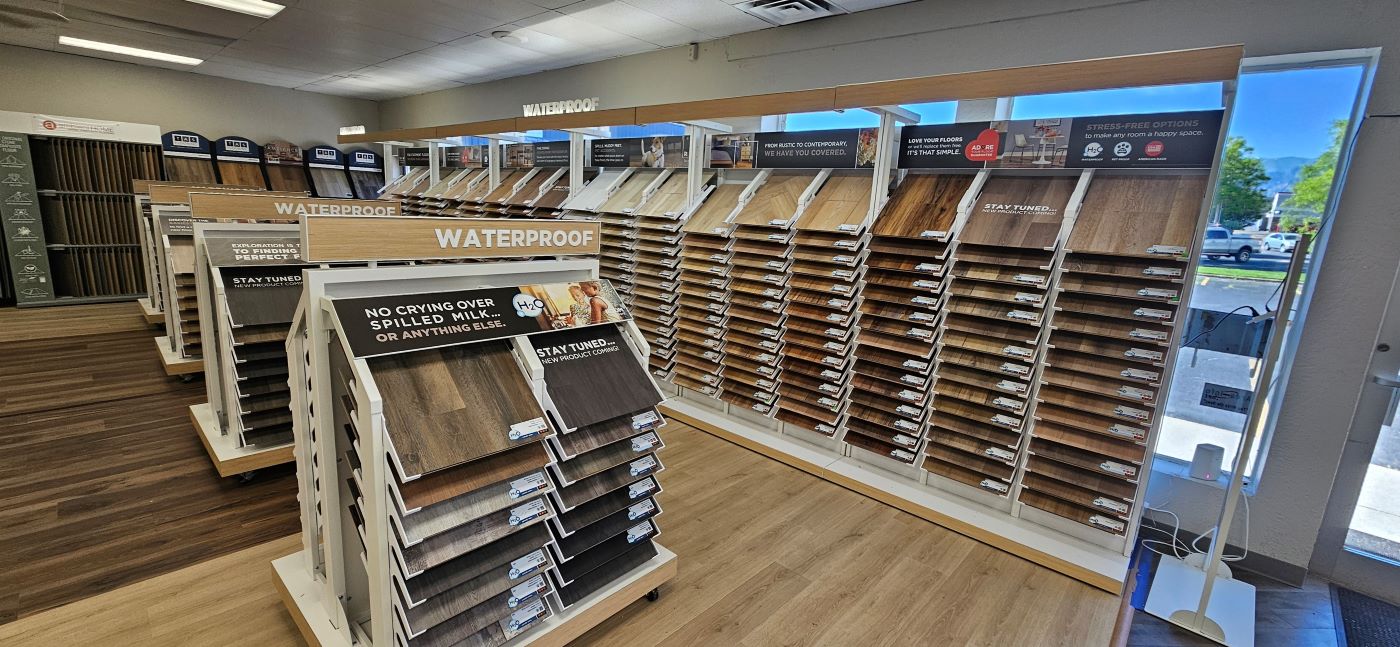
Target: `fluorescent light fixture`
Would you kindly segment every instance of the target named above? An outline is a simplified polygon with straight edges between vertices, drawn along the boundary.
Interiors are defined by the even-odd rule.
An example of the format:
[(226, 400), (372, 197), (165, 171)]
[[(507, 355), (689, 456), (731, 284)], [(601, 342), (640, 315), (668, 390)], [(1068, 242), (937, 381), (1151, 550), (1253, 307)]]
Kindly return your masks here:
[(271, 18), (284, 9), (283, 5), (261, 0), (187, 0), (194, 3), (264, 18)]
[(65, 36), (60, 36), (57, 42), (61, 45), (82, 48), (129, 56), (151, 59), (192, 66), (204, 63), (203, 59), (189, 57), (157, 51), (138, 48)]

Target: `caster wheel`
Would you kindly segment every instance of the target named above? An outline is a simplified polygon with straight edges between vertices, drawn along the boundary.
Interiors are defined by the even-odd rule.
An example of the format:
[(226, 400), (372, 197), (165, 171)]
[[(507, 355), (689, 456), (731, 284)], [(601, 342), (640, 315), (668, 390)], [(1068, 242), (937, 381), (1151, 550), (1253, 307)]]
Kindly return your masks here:
[(653, 589), (645, 595), (645, 599), (650, 602), (654, 602), (658, 600), (660, 596), (659, 589)]
[(191, 383), (195, 380), (195, 376), (191, 374), (184, 374), (186, 375), (181, 375), (179, 379), (183, 383)]
[(254, 471), (250, 471), (239, 474), (238, 477), (240, 483), (245, 484), (253, 481), (256, 477), (257, 473), (255, 469)]

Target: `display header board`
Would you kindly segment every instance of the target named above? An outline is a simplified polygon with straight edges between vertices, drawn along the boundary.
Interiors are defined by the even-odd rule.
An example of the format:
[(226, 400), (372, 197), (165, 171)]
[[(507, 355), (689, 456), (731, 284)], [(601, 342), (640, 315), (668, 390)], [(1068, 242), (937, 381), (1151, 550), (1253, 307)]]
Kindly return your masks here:
[(306, 196), (307, 192), (274, 192), (256, 187), (242, 187), (227, 185), (158, 185), (152, 184), (149, 188), (150, 199), (152, 204), (188, 204), (192, 193), (207, 192), (238, 194), (256, 193), (285, 196)]
[(383, 167), (381, 156), (373, 151), (366, 149), (357, 149), (347, 153), (347, 161), (350, 170), (381, 171)]
[(507, 144), (504, 162), (506, 168), (565, 167), (569, 166), (570, 141), (555, 141), (521, 144)]
[[(486, 146), (458, 146), (456, 147), (440, 147), (439, 152), (441, 156), (440, 163), (442, 168), (479, 168), (484, 166), (486, 162)], [(405, 148), (401, 154), (402, 163), (407, 166), (414, 167), (426, 167), (429, 163), (429, 149), (425, 147)]]
[(216, 140), (214, 149), (216, 157), (221, 160), (242, 161), (257, 162), (261, 156), (261, 147), (245, 137), (229, 136)]
[(307, 166), (319, 168), (342, 169), (345, 165), (345, 158), (341, 151), (333, 147), (327, 146), (315, 146), (306, 150), (304, 155)]
[(1223, 123), (1223, 109), (1167, 113), (957, 123), (953, 124), (906, 126), (901, 131), (898, 167), (903, 168), (1047, 168), (1188, 169), (1211, 168), (1215, 162), (1217, 146)]
[(263, 145), (264, 162), (268, 164), (293, 164), (300, 165), (303, 161), (303, 151), (299, 146), (283, 140), (274, 140)]
[(165, 154), (172, 154), (184, 156), (208, 157), (211, 152), (211, 145), (209, 140), (200, 134), (189, 131), (170, 131), (162, 135), (162, 148)]
[(303, 256), (307, 261), (318, 263), (330, 262), (435, 259), (488, 258), (552, 255), (592, 255), (600, 252), (601, 223), (582, 221), (503, 219), (475, 219), (427, 217), (335, 216), (309, 214), (302, 217)]
[[(566, 283), (538, 284), (468, 290), (336, 299), (332, 302), (336, 317), (354, 356), (360, 358), (422, 350), (595, 325), (611, 325), (632, 318), (609, 282), (604, 279)], [(598, 319), (580, 314), (592, 309), (596, 303), (601, 305), (606, 316)]]
[(158, 218), (159, 224), (159, 234), (162, 236), (192, 236), (194, 232), (193, 219), (188, 216), (163, 215)]
[(191, 216), (203, 219), (230, 218), (295, 220), (305, 215), (401, 216), (401, 206), (398, 201), (315, 198), (306, 197), (304, 193), (287, 194), (279, 192), (213, 193), (196, 193), (189, 194)]
[(250, 233), (243, 235), (229, 235), (222, 232), (218, 235), (204, 235), (204, 244), (210, 264), (217, 267), (288, 265), (302, 265), (300, 253), (301, 240), (297, 232), (288, 232), (284, 234)]
[(861, 168), (873, 166), (878, 135), (878, 128), (861, 128), (787, 132), (763, 132), (754, 135), (755, 145), (754, 168)]
[(685, 136), (653, 136), (634, 138), (593, 139), (589, 143), (589, 166), (598, 167), (620, 168), (618, 167), (681, 168), (688, 166), (688, 153), (689, 139)]

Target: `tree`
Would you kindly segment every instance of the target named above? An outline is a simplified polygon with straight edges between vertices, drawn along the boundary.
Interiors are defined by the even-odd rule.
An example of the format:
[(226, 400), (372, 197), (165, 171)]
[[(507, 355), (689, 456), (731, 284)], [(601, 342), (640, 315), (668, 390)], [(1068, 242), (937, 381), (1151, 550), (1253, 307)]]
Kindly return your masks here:
[(1286, 202), (1290, 206), (1305, 209), (1320, 214), (1324, 209), (1331, 187), (1340, 152), (1341, 144), (1347, 128), (1347, 120), (1339, 119), (1331, 123), (1331, 142), (1328, 148), (1316, 159), (1303, 167), (1300, 171), (1299, 179), (1293, 186), (1293, 196)]
[(1316, 233), (1320, 226), (1320, 217), (1314, 216), (1287, 215), (1281, 218), (1279, 224), (1279, 231), (1295, 233)]
[(1270, 180), (1260, 159), (1254, 156), (1254, 150), (1240, 137), (1230, 137), (1226, 144), (1224, 158), (1219, 172), (1220, 184), (1216, 199), (1221, 224), (1231, 229), (1238, 229), (1259, 219), (1270, 205), (1262, 186)]

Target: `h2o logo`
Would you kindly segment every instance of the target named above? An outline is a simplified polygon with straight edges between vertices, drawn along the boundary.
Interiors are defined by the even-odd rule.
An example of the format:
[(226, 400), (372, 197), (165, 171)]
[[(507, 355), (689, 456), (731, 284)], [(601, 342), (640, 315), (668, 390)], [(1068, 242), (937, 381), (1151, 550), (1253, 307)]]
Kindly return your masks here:
[(519, 317), (533, 318), (543, 314), (546, 305), (539, 299), (533, 296), (523, 293), (519, 293), (512, 298), (512, 305)]

